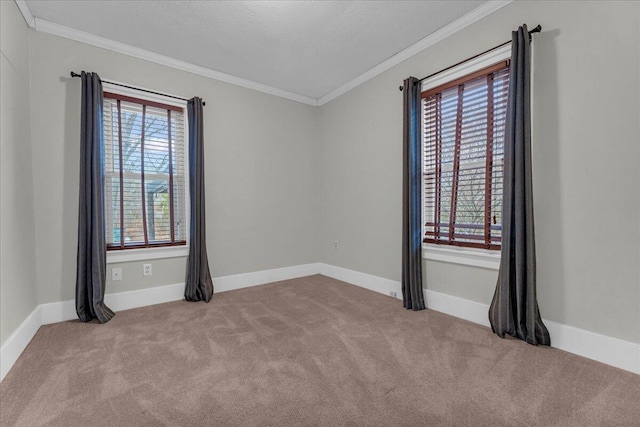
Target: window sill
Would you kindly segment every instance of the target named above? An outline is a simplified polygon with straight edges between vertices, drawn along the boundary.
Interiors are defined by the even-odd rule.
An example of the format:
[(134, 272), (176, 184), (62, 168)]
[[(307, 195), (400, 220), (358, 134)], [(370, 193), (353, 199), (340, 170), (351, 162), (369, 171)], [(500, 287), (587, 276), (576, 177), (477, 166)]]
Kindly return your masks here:
[(492, 251), (479, 249), (463, 248), (452, 246), (435, 245), (429, 244), (423, 244), (422, 249), (422, 255), (423, 259), (459, 264), (495, 270), (499, 269), (501, 256), (499, 251)]
[(188, 256), (189, 250), (189, 246), (176, 246), (172, 247), (168, 247), (150, 248), (107, 251), (107, 264), (126, 262), (150, 260), (167, 258), (184, 257)]

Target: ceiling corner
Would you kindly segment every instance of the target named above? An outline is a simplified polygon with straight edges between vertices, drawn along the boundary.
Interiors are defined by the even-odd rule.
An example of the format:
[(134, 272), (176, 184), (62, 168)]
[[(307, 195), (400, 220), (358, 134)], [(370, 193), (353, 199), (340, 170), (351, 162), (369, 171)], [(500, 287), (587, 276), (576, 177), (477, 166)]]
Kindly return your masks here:
[(35, 20), (25, 0), (15, 0), (15, 2), (23, 17), (27, 25), (31, 28), (35, 28)]
[(398, 64), (457, 32), (483, 18), (491, 14), (513, 2), (513, 0), (490, 0), (480, 6), (401, 51), (357, 77), (318, 99), (318, 106), (321, 106), (380, 74)]

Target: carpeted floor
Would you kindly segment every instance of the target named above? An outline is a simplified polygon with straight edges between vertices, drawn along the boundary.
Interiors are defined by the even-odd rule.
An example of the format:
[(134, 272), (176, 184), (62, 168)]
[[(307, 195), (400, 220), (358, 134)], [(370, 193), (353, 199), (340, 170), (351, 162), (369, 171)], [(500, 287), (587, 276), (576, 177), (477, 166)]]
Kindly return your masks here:
[(491, 426), (511, 425), (576, 426), (640, 425), (640, 376), (554, 349), (533, 347), (520, 341), (499, 339), (487, 328), (432, 311), (411, 312), (403, 309), (401, 301), (321, 276), (310, 277), (217, 294), (210, 304), (175, 302), (120, 312), (107, 325), (71, 321), (42, 327), (0, 386), (0, 421), (2, 425), (107, 426), (197, 426), (202, 425), (295, 426), (416, 426), (420, 425)]

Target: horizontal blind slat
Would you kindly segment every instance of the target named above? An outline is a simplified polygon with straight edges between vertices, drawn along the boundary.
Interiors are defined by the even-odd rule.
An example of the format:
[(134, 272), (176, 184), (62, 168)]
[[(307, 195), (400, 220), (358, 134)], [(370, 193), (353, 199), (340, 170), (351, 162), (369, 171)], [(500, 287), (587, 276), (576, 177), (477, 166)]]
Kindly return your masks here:
[[(169, 174), (169, 151), (167, 109), (144, 102), (136, 103), (129, 99), (120, 101), (123, 133), (123, 195), (119, 194), (120, 183), (118, 139), (118, 118), (116, 112), (116, 100), (105, 97), (103, 115), (105, 147), (107, 243), (112, 248), (120, 245), (120, 233), (124, 234), (125, 246), (134, 247), (144, 244), (144, 227), (145, 223), (150, 233), (149, 237), (151, 245), (165, 245), (170, 239), (171, 220), (175, 223), (175, 242), (183, 245), (186, 238), (185, 189), (185, 171), (184, 110), (179, 108), (171, 108), (172, 128), (171, 154), (172, 160), (174, 203), (174, 218), (170, 217), (168, 208)], [(143, 155), (145, 168), (145, 196), (147, 216), (142, 218), (142, 206), (141, 169)], [(145, 132), (144, 153), (139, 152), (143, 125)], [(120, 203), (122, 202), (124, 229), (120, 231)], [(147, 105), (145, 113), (145, 123), (142, 123), (142, 104)]]
[[(449, 244), (478, 245), (482, 246), (485, 238), (485, 226), (490, 228), (490, 247), (500, 243), (500, 213), (502, 194), (502, 163), (508, 80), (509, 75), (508, 68), (497, 70), (492, 67), (492, 88), (493, 123), (487, 123), (489, 103), (487, 97), (489, 93), (487, 75), (476, 73), (473, 79), (459, 83), (463, 88), (462, 92), (455, 86), (422, 98), (423, 154), (423, 190), (425, 218), (434, 218), (436, 208), (440, 207), (439, 224), (425, 220), (425, 239), (432, 238)], [(456, 218), (452, 221), (456, 231), (449, 236), (450, 211), (454, 158), (456, 139), (459, 139), (460, 151), (457, 185)], [(487, 178), (486, 149), (488, 143), (492, 145), (491, 171), (490, 176), (491, 199), (487, 203), (497, 224), (485, 225), (485, 182)], [(436, 169), (438, 165), (436, 143), (436, 138), (440, 138), (441, 149), (439, 162), (441, 166), (440, 189), (439, 195)], [(462, 100), (461, 123), (456, 123), (458, 117), (456, 109), (460, 95)], [(488, 141), (489, 126), (491, 126), (492, 138)], [(440, 235), (436, 236), (435, 226), (440, 228)], [(455, 133), (458, 126), (460, 133)]]

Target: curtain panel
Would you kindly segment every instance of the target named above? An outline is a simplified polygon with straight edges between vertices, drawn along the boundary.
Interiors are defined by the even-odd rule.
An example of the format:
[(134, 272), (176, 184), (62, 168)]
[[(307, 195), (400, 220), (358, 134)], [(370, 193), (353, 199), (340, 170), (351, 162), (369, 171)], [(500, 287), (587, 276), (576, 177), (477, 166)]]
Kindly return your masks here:
[(210, 302), (214, 291), (213, 284), (209, 268), (206, 244), (205, 197), (204, 166), (203, 106), (201, 98), (194, 97), (187, 103), (189, 134), (189, 183), (190, 205), (190, 231), (189, 254), (187, 260), (185, 287), (185, 300)]
[(413, 310), (421, 310), (425, 309), (422, 281), (422, 257), (421, 253), (422, 241), (422, 199), (421, 195), (422, 163), (420, 113), (421, 94), (418, 80), (414, 77), (410, 77), (404, 80), (403, 95), (403, 212), (402, 247), (402, 283), (403, 303), (405, 308)]
[(504, 188), (503, 192), (501, 260), (496, 290), (490, 307), (489, 318), (494, 333), (503, 338), (509, 335), (535, 345), (550, 345), (550, 336), (540, 316), (536, 292), (536, 263), (532, 183), (530, 82), (531, 76), (530, 37), (525, 24), (512, 34), (512, 48), (504, 149)]
[(106, 276), (105, 208), (104, 203), (104, 183), (105, 179), (104, 162), (103, 118), (103, 96), (102, 83), (97, 73), (87, 73), (83, 71), (81, 75), (82, 88), (81, 109), (80, 170), (76, 289), (76, 312), (81, 321), (88, 322), (95, 318), (102, 323), (109, 321), (115, 314), (104, 303)]

